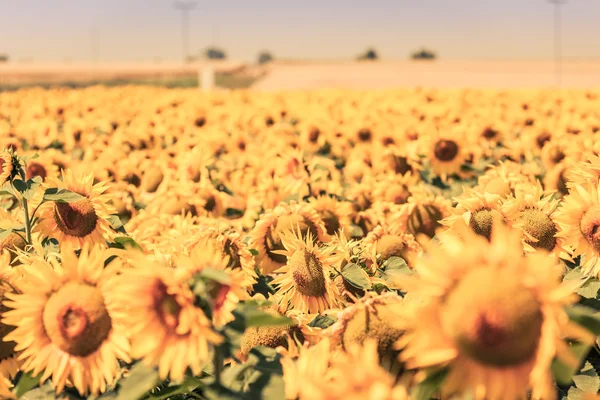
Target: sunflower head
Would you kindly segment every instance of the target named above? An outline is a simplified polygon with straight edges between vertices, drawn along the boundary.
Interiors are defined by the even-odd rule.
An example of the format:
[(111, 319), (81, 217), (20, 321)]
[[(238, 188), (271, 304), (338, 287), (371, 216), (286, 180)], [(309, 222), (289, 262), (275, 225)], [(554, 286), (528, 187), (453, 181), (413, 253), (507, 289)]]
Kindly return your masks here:
[(434, 154), (437, 159), (443, 162), (451, 162), (456, 158), (459, 153), (460, 148), (457, 142), (453, 140), (449, 139), (439, 139), (434, 145)]
[(407, 226), (407, 231), (415, 236), (423, 234), (430, 238), (434, 238), (436, 231), (440, 226), (439, 222), (443, 217), (442, 211), (433, 204), (417, 204), (408, 217)]
[(466, 274), (449, 294), (443, 306), (442, 323), (448, 333), (465, 354), (483, 364), (500, 368), (506, 366), (517, 365), (531, 359), (537, 351), (543, 320), (541, 307), (533, 292), (524, 288), (522, 284), (511, 275), (512, 271), (483, 268), (477, 268)]
[(288, 265), (292, 272), (292, 277), (296, 287), (299, 292), (307, 296), (311, 296), (318, 297), (326, 294), (326, 284), (322, 262), (315, 253), (306, 248), (294, 252), (288, 260)]
[[(0, 323), (0, 361), (4, 360), (11, 357), (15, 354), (15, 347), (16, 343), (13, 341), (6, 341), (2, 340), (5, 336), (14, 330), (13, 326), (2, 323)], [(0, 317), (9, 309), (3, 304), (7, 293), (14, 293), (15, 289), (8, 283), (3, 281), (0, 284)]]
[(265, 242), (268, 252), (270, 258), (280, 263), (285, 263), (287, 259), (283, 255), (275, 253), (275, 251), (282, 250), (284, 249), (281, 237), (281, 235), (289, 231), (298, 231), (304, 238), (309, 236), (314, 243), (317, 237), (317, 229), (310, 220), (299, 214), (292, 214), (290, 215), (284, 215), (278, 218), (275, 224), (270, 227), (265, 238)]
[(45, 329), (50, 339), (62, 350), (74, 356), (85, 357), (96, 351), (107, 338), (111, 329), (111, 320), (105, 306), (103, 297), (99, 288), (82, 283), (70, 282), (51, 295), (44, 309), (43, 318)]
[(79, 237), (85, 237), (95, 230), (98, 218), (93, 204), (89, 199), (85, 198), (78, 201), (68, 203), (56, 202), (54, 206), (54, 218), (59, 230), (68, 235)]
[(5, 150), (0, 153), (0, 185), (3, 184), (13, 178), (18, 172), (19, 160), (12, 150)]
[(600, 205), (594, 205), (587, 210), (583, 215), (580, 222), (580, 230), (584, 237), (597, 252), (600, 252)]
[(488, 208), (482, 208), (472, 213), (469, 221), (469, 225), (472, 230), (477, 234), (486, 238), (489, 240), (491, 236), (492, 228), (494, 219), (495, 211)]
[(556, 246), (557, 240), (555, 236), (557, 232), (557, 227), (553, 220), (545, 213), (538, 209), (530, 208), (524, 210), (518, 218), (517, 222), (521, 227), (533, 240), (528, 238), (525, 239), (526, 243), (535, 248), (544, 249), (551, 252)]
[(391, 257), (400, 257), (406, 259), (409, 249), (402, 237), (394, 235), (384, 235), (377, 241), (376, 246), (376, 251), (379, 256), (381, 261), (385, 261)]

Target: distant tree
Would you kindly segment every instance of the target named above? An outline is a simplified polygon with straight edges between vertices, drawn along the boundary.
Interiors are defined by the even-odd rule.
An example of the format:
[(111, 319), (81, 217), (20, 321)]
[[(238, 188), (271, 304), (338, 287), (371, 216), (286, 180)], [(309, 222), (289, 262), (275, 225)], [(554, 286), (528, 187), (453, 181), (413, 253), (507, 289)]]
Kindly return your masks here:
[(0, 63), (4, 63), (9, 61), (9, 56), (6, 54), (0, 54)]
[(437, 54), (434, 52), (423, 47), (423, 48), (419, 50), (412, 53), (411, 55), (411, 59), (416, 60), (433, 60), (437, 58)]
[(263, 51), (259, 53), (258, 58), (258, 63), (262, 65), (270, 62), (273, 61), (274, 57), (273, 56), (270, 52), (266, 51)]
[(359, 55), (357, 59), (360, 60), (377, 60), (379, 57), (375, 49), (373, 48), (368, 48), (363, 54)]
[(221, 60), (226, 59), (226, 54), (223, 50), (216, 47), (210, 47), (205, 50), (205, 54), (206, 58), (213, 60)]

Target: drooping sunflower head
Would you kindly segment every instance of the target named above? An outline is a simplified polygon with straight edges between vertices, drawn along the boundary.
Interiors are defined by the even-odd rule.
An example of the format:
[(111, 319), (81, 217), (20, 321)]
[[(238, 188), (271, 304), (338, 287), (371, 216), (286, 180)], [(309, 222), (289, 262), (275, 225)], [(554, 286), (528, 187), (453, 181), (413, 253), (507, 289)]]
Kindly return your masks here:
[(355, 345), (363, 345), (367, 341), (372, 340), (377, 343), (377, 352), (382, 363), (387, 369), (394, 368), (396, 373), (400, 372), (400, 366), (394, 361), (398, 354), (395, 343), (403, 336), (402, 317), (399, 311), (401, 307), (402, 298), (396, 295), (389, 294), (376, 297), (367, 298), (347, 308), (339, 314), (337, 322), (332, 326), (331, 330), (336, 342), (344, 351)]
[(490, 241), (473, 232), (463, 222), (460, 235), (446, 233), (442, 245), (430, 246), (428, 257), (422, 258), (417, 268), (426, 279), (415, 277), (402, 279), (401, 286), (410, 293), (418, 295), (420, 299), (406, 314), (407, 332), (399, 344), (402, 348), (401, 357), (410, 368), (449, 366), (449, 374), (442, 388), (443, 394), (464, 394), (475, 391), (482, 398), (521, 398), (530, 388), (538, 396), (543, 398), (553, 390), (549, 367), (555, 356), (561, 357), (563, 335), (560, 331), (568, 325), (563, 306), (574, 301), (570, 287), (561, 286), (560, 270), (553, 259), (543, 254), (524, 255), (520, 249), (521, 233), (501, 223), (494, 223)]
[(5, 150), (0, 153), (0, 186), (7, 182), (14, 177), (17, 173), (17, 169), (19, 164), (18, 159), (12, 150)]
[(317, 198), (311, 198), (310, 203), (318, 214), (325, 225), (326, 230), (328, 235), (334, 235), (342, 230), (348, 231), (350, 225), (350, 221), (349, 217), (352, 212), (352, 207), (351, 203), (345, 201), (341, 201), (329, 196), (321, 196)]
[(416, 192), (403, 207), (398, 215), (395, 217), (398, 224), (406, 229), (406, 232), (414, 236), (417, 240), (421, 240), (421, 237), (426, 238), (433, 238), (441, 226), (440, 222), (450, 214), (451, 204), (449, 200), (430, 192)]

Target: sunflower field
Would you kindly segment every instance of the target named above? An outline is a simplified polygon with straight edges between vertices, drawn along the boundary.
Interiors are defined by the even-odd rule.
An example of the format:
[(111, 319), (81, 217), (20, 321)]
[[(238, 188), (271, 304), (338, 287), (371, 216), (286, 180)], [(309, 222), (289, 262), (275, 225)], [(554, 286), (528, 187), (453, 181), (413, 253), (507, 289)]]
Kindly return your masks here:
[(0, 93), (0, 397), (28, 399), (265, 399), (269, 400), (542, 399), (598, 399), (600, 381), (600, 92), (556, 90), (501, 91), (483, 90), (310, 91), (279, 93), (243, 91), (200, 93), (194, 90), (135, 87), (97, 87), (82, 89), (30, 89)]

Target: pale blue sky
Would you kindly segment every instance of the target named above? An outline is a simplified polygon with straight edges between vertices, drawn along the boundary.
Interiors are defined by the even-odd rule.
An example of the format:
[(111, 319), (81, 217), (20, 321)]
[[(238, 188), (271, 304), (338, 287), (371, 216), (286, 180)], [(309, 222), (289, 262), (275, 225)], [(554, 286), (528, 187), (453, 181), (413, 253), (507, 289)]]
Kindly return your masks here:
[[(191, 50), (198, 50), (214, 43), (226, 49), (231, 59), (253, 60), (260, 49), (268, 49), (281, 58), (350, 58), (371, 45), (377, 48), (383, 57), (393, 59), (406, 58), (411, 50), (424, 45), (436, 50), (444, 59), (509, 58), (552, 58), (553, 7), (545, 0), (377, 0), (362, 1), (342, 0), (221, 0), (215, 1), (199, 0), (196, 9), (190, 14), (191, 28)], [(102, 61), (122, 61), (177, 60), (181, 55), (181, 16), (169, 0), (0, 0), (0, 53), (6, 52), (14, 59), (32, 59), (37, 61), (90, 60), (92, 56), (92, 35), (96, 44), (98, 59)], [(564, 56), (577, 58), (600, 58), (600, 0), (570, 0), (563, 10)]]

